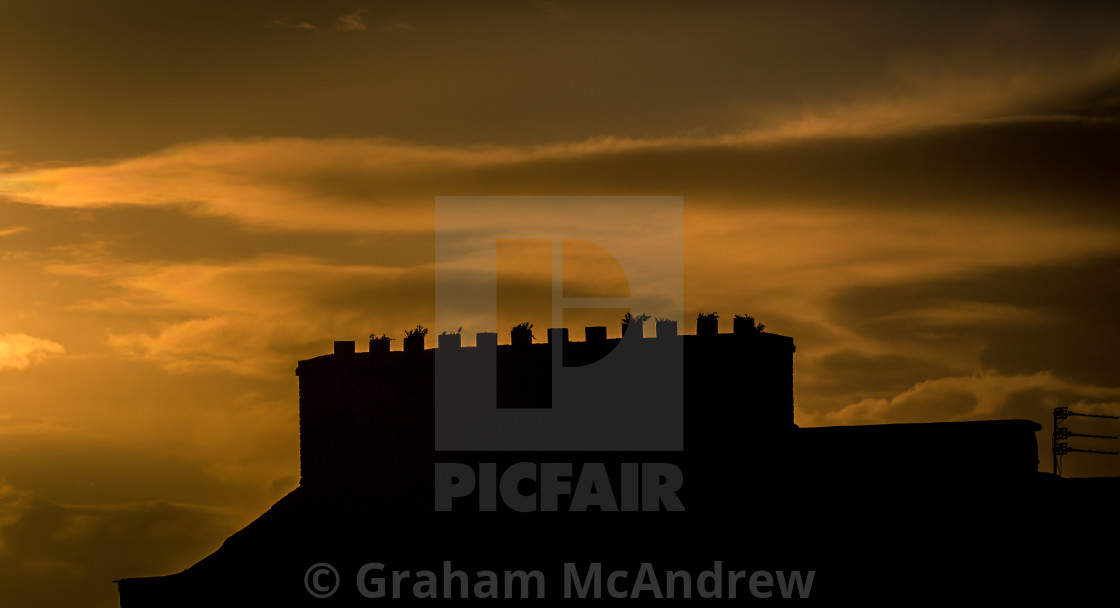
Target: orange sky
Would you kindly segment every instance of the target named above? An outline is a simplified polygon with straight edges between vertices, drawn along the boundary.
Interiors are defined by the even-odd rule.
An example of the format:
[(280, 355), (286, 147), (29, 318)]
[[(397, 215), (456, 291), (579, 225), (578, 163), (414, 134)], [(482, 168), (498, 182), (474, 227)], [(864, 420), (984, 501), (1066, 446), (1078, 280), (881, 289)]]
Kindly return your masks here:
[[(1049, 411), (1059, 404), (1090, 412), (1120, 412), (1120, 377), (1113, 352), (1120, 329), (1120, 184), (1115, 151), (1120, 147), (1120, 38), (1116, 8), (933, 2), (929, 6), (711, 3), (696, 5), (538, 1), (478, 5), (344, 2), (151, 3), (5, 2), (0, 18), (0, 599), (42, 592), (47, 606), (115, 606), (114, 578), (173, 573), (204, 556), (298, 482), (297, 361), (329, 352), (331, 341), (433, 324), (433, 200), (440, 195), (654, 195), (684, 197), (684, 331), (692, 333), (697, 312), (752, 313), (772, 331), (794, 337), (797, 423), (804, 425), (1017, 418), (1044, 422), (1042, 460), (1048, 469)], [(1066, 473), (1120, 475), (1120, 458), (1070, 456)], [(1107, 423), (1086, 423), (1084, 432), (1107, 432)]]

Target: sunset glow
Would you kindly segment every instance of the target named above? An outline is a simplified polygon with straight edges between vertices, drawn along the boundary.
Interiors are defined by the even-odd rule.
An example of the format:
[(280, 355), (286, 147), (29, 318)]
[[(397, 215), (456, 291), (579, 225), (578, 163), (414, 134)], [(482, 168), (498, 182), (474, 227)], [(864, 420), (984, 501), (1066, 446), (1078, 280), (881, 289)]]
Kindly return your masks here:
[[(751, 314), (774, 332), (795, 338), (796, 423), (802, 426), (1024, 418), (1042, 423), (1040, 461), (1049, 470), (1049, 412), (1061, 404), (1089, 412), (1120, 414), (1120, 376), (1114, 353), (1120, 330), (1120, 119), (1120, 7), (1072, 8), (983, 3), (882, 6), (629, 3), (543, 1), (466, 6), (455, 3), (248, 2), (236, 4), (66, 3), (52, 9), (22, 0), (0, 7), (0, 344), (0, 600), (36, 595), (50, 606), (116, 606), (115, 578), (173, 573), (201, 559), (300, 481), (296, 362), (330, 352), (331, 343), (385, 332), (398, 350), (405, 330), (417, 325), (469, 335), (494, 329), (473, 318), (435, 326), (435, 197), (680, 196), (684, 205), (684, 311), (679, 330), (693, 334), (698, 313), (718, 312), (726, 332), (735, 313)], [(514, 234), (498, 250), (499, 270), (519, 279), (518, 289), (498, 293), (500, 341), (514, 323), (532, 319), (539, 342), (550, 324), (532, 302), (553, 280)], [(591, 241), (565, 241), (565, 296), (629, 296), (624, 272)], [(614, 338), (623, 308), (564, 313), (575, 340), (587, 323), (607, 325)], [(1120, 475), (1120, 458), (1070, 458), (1072, 475)], [(629, 235), (657, 263), (658, 233)], [(481, 214), (464, 232), (499, 225)]]

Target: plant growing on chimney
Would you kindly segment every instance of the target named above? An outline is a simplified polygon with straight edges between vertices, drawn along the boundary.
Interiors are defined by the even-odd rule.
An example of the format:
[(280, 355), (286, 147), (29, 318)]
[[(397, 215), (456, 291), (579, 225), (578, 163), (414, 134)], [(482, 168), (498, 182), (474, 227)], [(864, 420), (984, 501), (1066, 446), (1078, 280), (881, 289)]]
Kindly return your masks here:
[(425, 337), (429, 330), (421, 325), (417, 325), (414, 329), (405, 330), (404, 347), (405, 352), (422, 352), (425, 347)]
[(462, 331), (462, 326), (459, 326), (457, 330), (453, 332), (451, 331), (442, 331), (440, 335), (461, 335)]
[(533, 324), (528, 322), (523, 322), (513, 327), (511, 331), (512, 334), (520, 336), (527, 334), (530, 340), (534, 338), (532, 330)]
[(702, 312), (698, 314), (696, 322), (696, 332), (698, 336), (712, 336), (718, 334), (718, 320), (719, 316), (717, 312), (705, 313)]
[(635, 328), (639, 335), (638, 337), (642, 337), (641, 335), (643, 324), (650, 319), (650, 315), (646, 314), (633, 315), (629, 312), (626, 312), (622, 319), (622, 330), (625, 335), (630, 328)]
[(627, 312), (622, 319), (623, 324), (635, 324), (640, 325), (644, 323), (650, 319), (650, 315), (646, 314), (642, 314), (635, 316), (628, 312)]
[(369, 350), (370, 353), (388, 353), (390, 350), (390, 345), (392, 338), (388, 337), (384, 332), (379, 336), (375, 333), (370, 333)]
[(658, 338), (678, 335), (677, 334), (677, 322), (667, 317), (656, 317), (656, 329)]
[(763, 324), (757, 323), (754, 317), (746, 314), (736, 314), (734, 319), (747, 319), (753, 327), (755, 331), (759, 332), (763, 332), (766, 326)]

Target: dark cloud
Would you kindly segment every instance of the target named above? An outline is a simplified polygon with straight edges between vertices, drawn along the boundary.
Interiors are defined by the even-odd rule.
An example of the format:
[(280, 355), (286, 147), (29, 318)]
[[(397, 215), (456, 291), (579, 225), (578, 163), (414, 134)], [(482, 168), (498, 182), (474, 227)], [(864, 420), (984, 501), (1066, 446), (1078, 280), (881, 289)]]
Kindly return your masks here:
[(1064, 211), (1083, 206), (1111, 215), (1120, 192), (1110, 151), (1120, 145), (1120, 125), (1068, 121), (1043, 121), (968, 125), (878, 138), (852, 137), (755, 146), (670, 146), (617, 153), (606, 152), (573, 159), (547, 160), (441, 177), (432, 185), (437, 188), (455, 185), (463, 193), (549, 191), (571, 183), (587, 193), (681, 193), (688, 197), (709, 197), (749, 204), (815, 202), (895, 209), (969, 209), (978, 204), (1015, 214), (1061, 203)]
[(120, 604), (112, 581), (124, 577), (163, 575), (183, 569), (212, 551), (243, 522), (226, 511), (168, 502), (153, 502), (98, 506), (75, 506), (59, 504), (9, 484), (0, 486), (0, 586), (4, 591), (6, 601), (13, 605), (92, 606), (108, 608)]
[[(1063, 377), (1100, 386), (1120, 386), (1120, 372), (1115, 364), (1115, 337), (1120, 334), (1120, 318), (1114, 313), (1120, 303), (1120, 258), (1106, 258), (1075, 263), (988, 271), (966, 276), (875, 287), (855, 287), (835, 299), (832, 310), (837, 322), (871, 338), (893, 344), (908, 343), (934, 351), (955, 343), (981, 343), (978, 365), (1014, 374), (1051, 370)], [(973, 302), (1012, 306), (1038, 313), (1038, 321), (1030, 322), (994, 318), (926, 325), (900, 314), (908, 311), (943, 308), (947, 302)]]
[(889, 398), (906, 390), (924, 380), (949, 376), (959, 371), (936, 361), (913, 356), (894, 354), (864, 354), (850, 347), (818, 357), (808, 353), (799, 358), (796, 374), (802, 377), (809, 376), (809, 380), (802, 380), (802, 385), (808, 394), (799, 399), (798, 409), (807, 413), (834, 410), (838, 407), (868, 399), (878, 399)]
[[(9, 151), (24, 160), (70, 160), (131, 155), (190, 140), (220, 136), (385, 136), (434, 143), (573, 141), (603, 135), (642, 137), (690, 134), (716, 135), (771, 126), (775, 118), (794, 120), (861, 105), (880, 107), (949, 96), (943, 111), (958, 118), (988, 118), (1013, 113), (1061, 89), (1083, 87), (1116, 48), (1117, 7), (1105, 5), (1071, 8), (1045, 4), (941, 3), (918, 6), (876, 2), (842, 6), (819, 2), (767, 5), (724, 2), (685, 6), (672, 3), (545, 3), (579, 19), (542, 19), (540, 5), (528, 2), (380, 4), (365, 16), (370, 36), (329, 35), (332, 24), (359, 8), (352, 2), (276, 2), (160, 4), (130, 1), (108, 8), (74, 1), (47, 5), (26, 1), (6, 4), (0, 11), (0, 56), (22, 58), (0, 67), (7, 93), (2, 107), (9, 119), (0, 130)], [(320, 25), (312, 36), (283, 27), (261, 27), (278, 19), (286, 25)], [(408, 36), (383, 35), (394, 23), (412, 26)]]
[[(257, 498), (253, 490), (216, 479), (199, 468), (194, 458), (178, 456), (169, 437), (153, 438), (155, 445), (135, 446), (122, 445), (108, 438), (102, 441), (68, 437), (63, 433), (44, 433), (31, 437), (15, 437), (5, 432), (6, 449), (0, 455), (0, 470), (5, 471), (4, 478), (10, 483), (65, 502), (76, 501), (98, 504), (161, 499), (174, 501), (207, 500), (215, 504), (228, 504)], [(0, 425), (0, 430), (7, 430), (7, 425)], [(163, 450), (157, 447), (162, 442)]]
[(1067, 92), (1054, 98), (1027, 109), (1028, 113), (1034, 115), (1066, 115), (1100, 119), (1120, 119), (1120, 77), (1114, 77), (1095, 83), (1078, 91)]
[(233, 261), (262, 255), (294, 253), (340, 264), (369, 264), (407, 268), (431, 262), (432, 235), (428, 233), (379, 233), (367, 235), (355, 234), (349, 230), (312, 232), (290, 229), (259, 230), (230, 218), (208, 214), (188, 205), (171, 205), (164, 207), (113, 206), (87, 210), (45, 208), (34, 205), (0, 202), (5, 217), (19, 218), (35, 226), (35, 234), (20, 233), (18, 240), (9, 238), (2, 243), (10, 250), (34, 252), (39, 261), (50, 261), (52, 247), (56, 262), (72, 261), (67, 255), (70, 247), (101, 242), (104, 256), (118, 262), (172, 263)]
[[(233, 217), (260, 227), (331, 232), (364, 229), (393, 245), (397, 240), (386, 234), (406, 228), (421, 234), (431, 227), (432, 202), (437, 195), (631, 195), (635, 194), (684, 195), (687, 205), (738, 207), (788, 205), (910, 212), (971, 212), (983, 208), (1010, 215), (1047, 214), (1053, 223), (1117, 221), (1115, 201), (1120, 195), (1111, 151), (1120, 146), (1120, 123), (1056, 118), (967, 124), (875, 137), (853, 136), (787, 140), (772, 143), (708, 140), (638, 141), (606, 140), (565, 148), (435, 148), (373, 140), (270, 140), (202, 143), (111, 166), (81, 166), (14, 175), (4, 189), (27, 202), (88, 207), (109, 204), (180, 206), (182, 210)], [(105, 218), (131, 239), (165, 249), (184, 240), (172, 234), (171, 215), (104, 212)], [(231, 156), (227, 164), (200, 163), (192, 159), (201, 154)], [(247, 243), (271, 248), (280, 238), (254, 235)], [(235, 245), (199, 243), (193, 250), (205, 253), (209, 246), (228, 249)], [(152, 230), (140, 232), (143, 220), (152, 220)], [(214, 221), (206, 229), (229, 229)], [(298, 155), (314, 155), (300, 166)]]

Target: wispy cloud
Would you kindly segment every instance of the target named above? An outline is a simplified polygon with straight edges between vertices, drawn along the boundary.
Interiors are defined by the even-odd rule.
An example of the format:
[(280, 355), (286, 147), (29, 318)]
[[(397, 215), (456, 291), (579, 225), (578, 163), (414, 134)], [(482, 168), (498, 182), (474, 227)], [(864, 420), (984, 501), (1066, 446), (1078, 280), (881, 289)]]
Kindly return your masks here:
[(50, 357), (61, 355), (66, 351), (63, 346), (53, 341), (39, 338), (20, 333), (6, 333), (0, 335), (0, 370), (9, 367), (19, 370), (23, 370)]
[[(1118, 186), (1094, 164), (1079, 164), (1055, 146), (1031, 153), (1015, 142), (1040, 137), (1065, 144), (1100, 145), (1117, 137), (1117, 128), (1103, 127), (1086, 142), (1082, 121), (1056, 120), (994, 124), (969, 124), (881, 138), (826, 136), (811, 146), (798, 135), (775, 139), (761, 133), (703, 138), (605, 138), (532, 146), (497, 145), (435, 146), (381, 139), (306, 139), (284, 138), (209, 141), (183, 145), (140, 157), (105, 164), (53, 167), (0, 174), (0, 193), (20, 202), (57, 207), (93, 208), (113, 205), (192, 206), (200, 213), (232, 217), (251, 225), (301, 230), (372, 232), (427, 230), (429, 226), (422, 218), (435, 194), (526, 194), (571, 193), (572, 182), (598, 194), (660, 192), (705, 199), (793, 203), (808, 201), (893, 206), (897, 200), (960, 205), (975, 199), (994, 205), (1015, 198), (1029, 204), (1060, 190), (1064, 201), (1084, 195), (1098, 198)], [(1018, 162), (1031, 162), (1036, 169), (1026, 176), (1018, 170)]]
[(318, 27), (311, 23), (289, 17), (283, 17), (281, 18), (274, 19), (267, 24), (268, 27), (290, 29), (314, 30)]
[(30, 228), (23, 226), (17, 226), (4, 229), (0, 229), (0, 237), (8, 236), (19, 233), (28, 231)]
[[(109, 333), (109, 344), (121, 352), (156, 362), (173, 371), (221, 370), (243, 374), (275, 374), (303, 354), (307, 344), (322, 344), (325, 336), (362, 337), (374, 329), (390, 331), (414, 325), (418, 321), (416, 303), (430, 294), (430, 267), (404, 268), (334, 264), (321, 260), (291, 256), (274, 256), (237, 262), (206, 264), (73, 263), (50, 266), (50, 273), (93, 279), (106, 286), (106, 295), (77, 304), (84, 311), (131, 315), (133, 319), (148, 319), (144, 328)], [(369, 301), (382, 302), (376, 311), (369, 311)]]
[(1039, 311), (1013, 305), (982, 302), (945, 301), (934, 307), (909, 310), (880, 317), (878, 321), (905, 321), (917, 327), (953, 326), (968, 325), (984, 325), (988, 326), (1009, 324), (1026, 325), (1052, 321), (1046, 315)]
[(369, 29), (366, 21), (367, 9), (358, 9), (354, 11), (340, 16), (335, 23), (334, 28), (342, 31), (365, 31)]
[[(688, 293), (707, 310), (732, 311), (749, 303), (777, 331), (800, 331), (816, 350), (849, 347), (876, 353), (875, 346), (846, 323), (828, 316), (828, 298), (855, 285), (882, 285), (1109, 255), (1118, 249), (1116, 220), (1102, 221), (1093, 211), (1082, 218), (1035, 212), (1023, 204), (1046, 192), (1059, 192), (1064, 208), (1092, 202), (1116, 182), (1075, 165), (1049, 172), (1036, 161), (1038, 150), (1025, 151), (1036, 170), (1029, 175), (1002, 175), (998, 166), (980, 166), (960, 150), (984, 147), (1015, 153), (1022, 131), (978, 128), (902, 140), (830, 139), (821, 147), (722, 140), (651, 140), (607, 139), (543, 146), (431, 146), (376, 139), (269, 139), (201, 142), (111, 164), (45, 168), (0, 176), (0, 192), (30, 204), (93, 210), (116, 205), (175, 209), (201, 215), (229, 217), (249, 228), (346, 234), (345, 238), (414, 236), (408, 259), (430, 259), (430, 245), (416, 239), (433, 231), (433, 198), (438, 194), (570, 193), (571, 183), (599, 193), (665, 192), (685, 194)], [(292, 299), (291, 278), (315, 276), (321, 269), (340, 280), (398, 281), (375, 266), (343, 268), (309, 259), (301, 251), (293, 258), (258, 258), (197, 267), (125, 264), (79, 256), (51, 265), (51, 271), (110, 281), (113, 290), (79, 304), (85, 309), (157, 316), (193, 310), (193, 324), (120, 334), (118, 345), (173, 366), (175, 358), (204, 362), (203, 349), (191, 350), (189, 335), (233, 336), (231, 315), (267, 312)], [(909, 311), (891, 311), (897, 322), (938, 327), (968, 323), (1043, 322), (1039, 312), (1007, 303), (926, 303)], [(246, 293), (224, 302), (213, 299), (220, 284), (236, 293), (239, 285), (253, 285), (263, 300)], [(223, 364), (237, 355), (235, 344), (214, 344)], [(279, 329), (242, 337), (275, 344)], [(720, 289), (730, 275), (750, 288)], [(1054, 122), (1042, 133), (1053, 137), (1066, 123)]]
[(829, 424), (870, 424), (888, 420), (894, 422), (934, 422), (946, 420), (965, 420), (1011, 418), (1025, 418), (1043, 421), (1053, 408), (1062, 405), (1075, 405), (1091, 412), (1103, 411), (1120, 401), (1120, 388), (1085, 385), (1065, 380), (1045, 371), (1027, 375), (1006, 375), (995, 372), (978, 372), (971, 375), (950, 377), (923, 381), (888, 399), (867, 399), (821, 416), (817, 422)]

